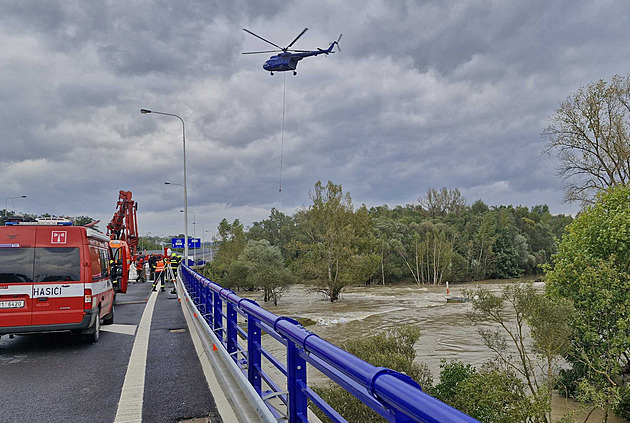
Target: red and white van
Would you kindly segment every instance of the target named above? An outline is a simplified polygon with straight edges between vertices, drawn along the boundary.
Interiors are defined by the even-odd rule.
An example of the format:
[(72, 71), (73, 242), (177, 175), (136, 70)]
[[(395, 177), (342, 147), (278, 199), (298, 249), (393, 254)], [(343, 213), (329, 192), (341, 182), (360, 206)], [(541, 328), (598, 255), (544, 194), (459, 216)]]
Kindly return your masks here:
[(7, 222), (7, 226), (0, 227), (0, 335), (69, 330), (82, 334), (87, 341), (96, 342), (100, 335), (100, 323), (111, 324), (114, 318), (114, 292), (110, 266), (111, 254), (108, 237), (102, 233), (88, 227), (72, 226), (72, 222), (50, 220), (34, 222)]

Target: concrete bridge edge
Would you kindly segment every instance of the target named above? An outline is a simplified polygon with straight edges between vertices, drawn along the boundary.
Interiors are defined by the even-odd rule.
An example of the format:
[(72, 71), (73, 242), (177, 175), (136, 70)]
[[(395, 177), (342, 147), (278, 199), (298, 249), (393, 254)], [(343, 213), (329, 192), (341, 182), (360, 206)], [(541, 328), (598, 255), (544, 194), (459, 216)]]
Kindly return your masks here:
[[(215, 334), (211, 331), (204, 319), (200, 316), (186, 292), (178, 275), (177, 288), (178, 296), (196, 352), (211, 392), (215, 400), (220, 415), (225, 423), (235, 422), (244, 423), (278, 423), (276, 419), (263, 401), (253, 389), (241, 371), (221, 345)], [(217, 346), (217, 352), (212, 349), (213, 344)]]

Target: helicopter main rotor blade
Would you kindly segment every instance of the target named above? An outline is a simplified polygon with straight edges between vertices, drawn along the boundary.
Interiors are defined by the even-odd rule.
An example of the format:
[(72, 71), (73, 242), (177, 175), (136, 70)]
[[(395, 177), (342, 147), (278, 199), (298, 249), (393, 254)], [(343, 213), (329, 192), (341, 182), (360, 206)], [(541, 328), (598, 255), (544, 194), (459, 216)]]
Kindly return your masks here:
[(284, 49), (285, 51), (291, 47), (308, 29), (309, 28), (305, 28), (288, 46)]
[(266, 42), (276, 47), (281, 50), (285, 50), (283, 48), (272, 42), (263, 38), (256, 34), (244, 28), (243, 29), (244, 31)]
[(269, 50), (268, 51), (264, 51), (246, 52), (241, 53), (243, 54), (254, 54), (271, 53), (276, 53), (284, 50)]

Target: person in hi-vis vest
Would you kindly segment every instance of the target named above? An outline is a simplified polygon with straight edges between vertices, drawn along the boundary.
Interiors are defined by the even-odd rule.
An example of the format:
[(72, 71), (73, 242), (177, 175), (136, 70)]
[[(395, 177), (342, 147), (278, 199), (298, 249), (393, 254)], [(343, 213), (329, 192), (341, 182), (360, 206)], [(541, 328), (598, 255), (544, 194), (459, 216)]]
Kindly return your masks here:
[(153, 284), (153, 291), (157, 291), (158, 280), (161, 284), (161, 291), (165, 291), (165, 283), (164, 281), (165, 277), (164, 272), (165, 274), (166, 265), (168, 265), (164, 262), (168, 259), (164, 258), (165, 259), (159, 259), (156, 264), (155, 273), (155, 278)]

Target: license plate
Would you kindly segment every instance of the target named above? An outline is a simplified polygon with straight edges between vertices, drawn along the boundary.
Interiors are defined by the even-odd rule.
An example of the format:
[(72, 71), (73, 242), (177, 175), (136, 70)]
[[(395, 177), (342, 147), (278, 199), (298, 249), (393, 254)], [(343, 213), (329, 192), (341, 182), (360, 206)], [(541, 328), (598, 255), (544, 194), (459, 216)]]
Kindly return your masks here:
[(0, 309), (17, 308), (22, 308), (26, 305), (24, 300), (13, 300), (11, 301), (0, 301)]

